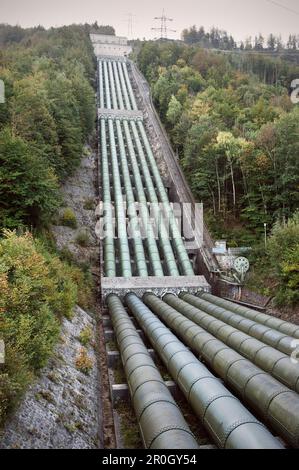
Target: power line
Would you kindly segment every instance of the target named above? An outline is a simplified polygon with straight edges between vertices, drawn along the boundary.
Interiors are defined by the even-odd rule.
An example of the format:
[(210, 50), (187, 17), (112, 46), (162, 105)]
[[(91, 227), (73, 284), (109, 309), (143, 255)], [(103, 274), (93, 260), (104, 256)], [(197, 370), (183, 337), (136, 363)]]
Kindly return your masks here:
[(299, 16), (299, 11), (297, 11), (289, 7), (278, 2), (274, 0), (266, 0), (267, 2), (284, 9), (287, 11), (288, 11)]
[(162, 23), (161, 24), (159, 28), (150, 28), (154, 31), (159, 31), (160, 33), (160, 39), (167, 39), (168, 33), (168, 32), (172, 32), (175, 33), (176, 31), (177, 30), (173, 30), (167, 27), (167, 22), (172, 22), (173, 20), (172, 18), (168, 18), (165, 13), (164, 9), (161, 17), (156, 17), (153, 19), (158, 20)]

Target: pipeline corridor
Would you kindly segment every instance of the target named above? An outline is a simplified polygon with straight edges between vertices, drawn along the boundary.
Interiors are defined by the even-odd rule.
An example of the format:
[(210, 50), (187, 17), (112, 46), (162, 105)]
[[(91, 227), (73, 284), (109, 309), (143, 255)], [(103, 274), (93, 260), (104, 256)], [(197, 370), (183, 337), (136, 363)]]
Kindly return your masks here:
[[(106, 110), (105, 114), (100, 114), (100, 134), (103, 206), (106, 216), (107, 235), (104, 240), (105, 277), (124, 277), (129, 278), (133, 276), (144, 277), (153, 276), (157, 277), (187, 275), (195, 275), (172, 211), (168, 197), (141, 118), (134, 115), (138, 110), (125, 61), (110, 61), (100, 60), (98, 64), (99, 70), (99, 99), (100, 113)], [(159, 204), (169, 214), (169, 231), (159, 213)], [(151, 215), (149, 208), (149, 203), (158, 227), (158, 240), (150, 223)], [(142, 237), (138, 221), (135, 203), (138, 203), (142, 225), (147, 232)], [(131, 231), (130, 241), (128, 238), (124, 202), (126, 202)], [(111, 202), (115, 208), (115, 222), (118, 237), (114, 237), (113, 222), (113, 211)]]
[[(196, 417), (207, 432), (216, 447), (226, 449), (281, 449), (287, 447), (299, 448), (299, 364), (291, 361), (294, 341), (299, 338), (299, 327), (214, 296), (200, 289), (195, 296), (185, 289), (177, 295), (170, 293), (158, 296), (149, 289), (143, 296), (130, 292), (120, 297), (113, 293), (104, 297), (103, 306), (109, 315), (144, 447), (150, 449), (195, 449), (200, 447), (174, 398), (167, 387), (156, 363), (140, 334), (140, 327), (155, 356), (162, 362)], [(133, 89), (128, 60), (115, 58), (98, 58), (98, 121), (102, 207), (105, 218), (105, 235), (103, 239), (103, 275), (107, 278), (156, 278), (184, 276), (194, 276), (194, 270), (174, 215)], [(168, 228), (159, 212), (161, 203), (168, 216)], [(160, 222), (154, 228), (149, 222), (153, 216)], [(127, 229), (129, 223), (130, 237)]]

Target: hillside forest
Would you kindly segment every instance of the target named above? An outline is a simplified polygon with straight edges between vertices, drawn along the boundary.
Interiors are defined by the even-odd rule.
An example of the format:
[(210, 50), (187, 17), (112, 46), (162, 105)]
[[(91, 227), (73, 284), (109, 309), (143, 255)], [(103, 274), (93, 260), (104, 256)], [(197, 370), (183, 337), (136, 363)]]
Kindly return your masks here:
[[(80, 265), (66, 253), (58, 251), (51, 235), (51, 226), (59, 215), (64, 203), (60, 187), (79, 166), (87, 142), (92, 143), (95, 136), (95, 90), (96, 64), (89, 36), (90, 30), (114, 35), (114, 27), (94, 25), (74, 25), (46, 30), (42, 27), (23, 29), (18, 26), (0, 25), (0, 78), (5, 84), (5, 103), (0, 103), (0, 339), (5, 341), (6, 362), (0, 369), (0, 428), (51, 355), (58, 340), (63, 319), (72, 317), (73, 307), (77, 304), (86, 309), (94, 308), (94, 285), (89, 266)], [(249, 287), (273, 296), (279, 305), (296, 307), (299, 300), (299, 224), (298, 207), (299, 107), (290, 100), (290, 82), (299, 77), (299, 69), (295, 63), (258, 54), (212, 51), (199, 44), (192, 44), (186, 39), (186, 43), (136, 42), (134, 57), (151, 86), (153, 98), (196, 199), (204, 203), (207, 222), (214, 237), (227, 239), (230, 246), (251, 245), (252, 274), (248, 281)], [(63, 223), (68, 226), (77, 224), (73, 213), (65, 211)], [(265, 248), (263, 239), (264, 222), (268, 228), (268, 242)]]
[[(265, 57), (259, 54), (246, 55), (214, 51), (180, 43), (151, 41), (138, 45), (137, 63), (151, 86), (153, 99), (172, 142), (196, 200), (204, 203), (206, 219), (214, 237), (218, 239), (226, 239), (231, 247), (243, 246), (253, 248), (251, 253), (252, 269), (247, 285), (265, 294), (275, 296), (278, 303), (289, 305), (297, 303), (299, 299), (299, 228), (298, 224), (299, 188), (299, 105), (292, 102), (290, 94), (292, 81), (299, 76), (299, 67), (281, 58)], [(267, 230), (267, 247), (264, 238), (265, 223)]]
[[(0, 366), (0, 427), (18, 403), (27, 387), (47, 362), (60, 335), (62, 319), (72, 317), (74, 305), (78, 304), (83, 308), (90, 308), (93, 303), (93, 284), (89, 267), (79, 265), (65, 253), (57, 251), (51, 235), (50, 227), (63, 203), (60, 187), (65, 180), (78, 166), (84, 151), (84, 144), (92, 137), (95, 126), (95, 60), (88, 34), (92, 26), (86, 25), (47, 29), (40, 27), (25, 30), (17, 26), (0, 25), (0, 78), (5, 84), (5, 102), (0, 105), (0, 338), (5, 344), (5, 365)], [(65, 225), (76, 222), (72, 213), (66, 212)], [(102, 32), (114, 33), (113, 28), (105, 27)], [(101, 28), (96, 23), (92, 29)]]

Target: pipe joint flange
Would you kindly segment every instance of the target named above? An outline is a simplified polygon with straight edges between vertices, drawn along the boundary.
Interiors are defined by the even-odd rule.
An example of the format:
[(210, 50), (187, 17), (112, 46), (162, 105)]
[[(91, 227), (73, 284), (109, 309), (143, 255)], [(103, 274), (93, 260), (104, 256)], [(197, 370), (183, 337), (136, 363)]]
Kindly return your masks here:
[(297, 393), (285, 387), (281, 387), (278, 391), (274, 392), (269, 396), (265, 405), (265, 414), (268, 415), (269, 409), (273, 400), (279, 396), (285, 393), (293, 393), (291, 394)]
[(145, 400), (139, 408), (138, 404), (135, 409), (136, 415), (139, 423), (141, 419), (143, 414), (150, 406), (155, 404), (156, 403), (168, 403), (174, 406), (178, 409), (180, 409), (179, 408), (175, 401), (170, 398), (166, 398), (165, 394), (158, 393), (156, 394), (151, 394), (151, 399), (149, 400)]
[(153, 379), (148, 379), (143, 381), (142, 383), (138, 384), (138, 385), (132, 394), (132, 401), (134, 401), (135, 395), (138, 389), (144, 385), (148, 383), (154, 382), (159, 383), (165, 386), (166, 389), (168, 390), (167, 386), (161, 377), (161, 380)]
[(177, 372), (176, 377), (176, 381), (180, 380), (179, 379), (179, 377), (183, 370), (188, 366), (193, 364), (198, 365), (198, 361), (196, 360), (197, 361), (194, 361), (194, 360), (187, 363), (182, 366), (181, 367)]
[(167, 426), (162, 428), (158, 431), (153, 434), (148, 440), (147, 444), (147, 448), (150, 449), (154, 442), (160, 435), (169, 431), (180, 431), (185, 432), (190, 435), (195, 439), (194, 435), (187, 426), (176, 426), (172, 425), (174, 426)]
[[(279, 362), (287, 358), (285, 357), (281, 357), (277, 359), (273, 365), (272, 369), (269, 372), (272, 376), (275, 371), (276, 366), (280, 363)], [(297, 382), (299, 380), (299, 376), (298, 378)]]
[(212, 379), (219, 380), (217, 379), (211, 375), (206, 375), (208, 376), (204, 376), (194, 380), (191, 384), (190, 389), (188, 393), (188, 403), (190, 400), (190, 396), (192, 392), (193, 387), (199, 382), (202, 380), (207, 379)]
[(247, 379), (244, 385), (242, 392), (242, 398), (245, 399), (246, 397), (246, 390), (250, 381), (254, 378), (260, 375), (267, 375), (267, 373), (263, 371), (259, 371), (261, 372), (255, 372), (251, 374), (250, 375)]
[(265, 429), (266, 429), (259, 421), (253, 418), (249, 419), (248, 417), (239, 420), (233, 423), (229, 426), (228, 426), (226, 430), (221, 432), (219, 436), (218, 435), (220, 442), (220, 447), (225, 449), (225, 448), (227, 441), (232, 433), (233, 432), (238, 428), (241, 426), (248, 424), (253, 424), (258, 425)]
[(140, 341), (142, 340), (138, 341), (137, 341), (129, 344), (123, 348), (122, 347), (121, 351), (122, 356), (128, 347), (129, 349), (129, 347), (134, 345), (139, 346), (144, 344)]
[(134, 368), (128, 372), (128, 380), (129, 382), (130, 378), (135, 371), (141, 368), (147, 367), (152, 368), (156, 371), (157, 369), (155, 365), (156, 364), (152, 364), (145, 363), (138, 365)]
[[(229, 364), (229, 366), (226, 371), (225, 376), (223, 380), (225, 381), (223, 382), (227, 382), (228, 380), (229, 373), (231, 368), (236, 364), (239, 362), (244, 361), (248, 361), (245, 357), (239, 356), (241, 357), (233, 361)], [(250, 377), (249, 381), (251, 379)]]
[(202, 421), (204, 421), (206, 413), (207, 413), (209, 407), (216, 401), (222, 398), (229, 398), (238, 401), (238, 399), (231, 394), (216, 394), (218, 395), (214, 395), (211, 397), (203, 404), (202, 409), (200, 413)]

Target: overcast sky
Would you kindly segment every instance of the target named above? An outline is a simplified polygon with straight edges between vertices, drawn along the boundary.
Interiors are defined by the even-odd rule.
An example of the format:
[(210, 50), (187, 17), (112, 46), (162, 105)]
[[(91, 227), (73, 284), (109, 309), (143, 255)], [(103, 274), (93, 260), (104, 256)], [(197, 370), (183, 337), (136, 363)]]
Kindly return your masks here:
[(171, 28), (178, 31), (168, 36), (177, 39), (183, 29), (194, 24), (203, 25), (208, 28), (214, 25), (228, 31), (238, 40), (244, 39), (248, 36), (260, 33), (267, 35), (271, 32), (282, 35), (285, 40), (290, 33), (299, 33), (299, 0), (243, 0), (125, 0), (6, 0), (0, 0), (0, 22), (16, 24), (26, 27), (40, 24), (46, 27), (66, 24), (92, 22), (97, 20), (99, 24), (110, 24), (114, 26), (118, 35), (128, 35), (128, 13), (133, 14), (133, 38), (153, 38), (158, 34), (150, 29), (154, 26), (159, 26), (159, 22), (154, 20), (155, 15), (160, 17), (164, 6), (167, 15), (173, 18)]

